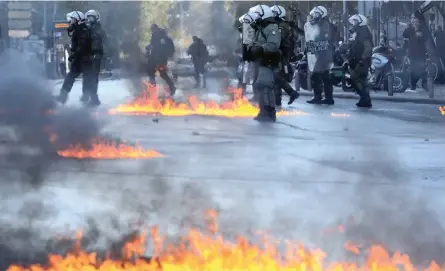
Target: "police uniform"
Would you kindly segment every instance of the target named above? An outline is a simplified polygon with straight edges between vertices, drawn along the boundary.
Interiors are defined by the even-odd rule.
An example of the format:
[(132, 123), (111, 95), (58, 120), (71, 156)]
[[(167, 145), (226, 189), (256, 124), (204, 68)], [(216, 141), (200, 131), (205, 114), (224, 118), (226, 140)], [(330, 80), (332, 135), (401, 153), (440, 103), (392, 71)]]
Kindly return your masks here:
[(281, 107), (282, 93), (282, 89), (288, 94), (290, 98), (288, 104), (294, 103), (292, 102), (299, 97), (298, 92), (293, 89), (289, 83), (289, 81), (292, 81), (293, 71), (289, 65), (290, 59), (292, 55), (294, 49), (293, 42), (293, 32), (288, 23), (280, 18), (278, 18), (278, 26), (281, 36), (281, 44), (280, 44), (282, 56), (280, 66), (280, 68), (276, 70), (275, 75), (275, 83), (276, 105)]
[(369, 93), (368, 82), (367, 76), (371, 65), (372, 48), (373, 50), (372, 36), (367, 26), (357, 26), (354, 31), (354, 38), (351, 43), (349, 64), (351, 72), (351, 78), (354, 83), (354, 87), (357, 92), (360, 96), (360, 99), (356, 106), (363, 107), (372, 107), (371, 100)]
[(255, 58), (255, 61), (258, 66), (258, 72), (253, 84), (254, 91), (258, 93), (259, 97), (259, 103), (260, 111), (258, 115), (255, 119), (259, 121), (275, 121), (276, 117), (275, 104), (276, 106), (274, 89), (275, 79), (275, 73), (278, 68), (280, 59), (280, 50), (281, 36), (277, 24), (270, 22), (263, 22), (264, 26), (259, 26), (255, 33), (254, 39), (250, 49)]
[(89, 30), (85, 23), (81, 23), (72, 26), (69, 30), (71, 34), (71, 46), (69, 59), (70, 65), (70, 70), (67, 74), (65, 78), (58, 97), (57, 96), (57, 100), (62, 103), (65, 103), (72, 88), (76, 78), (82, 73), (84, 77), (82, 81), (82, 90), (83, 94), (82, 97), (89, 97), (89, 85), (88, 76), (91, 74), (92, 64), (91, 60), (92, 56), (91, 46), (92, 42)]

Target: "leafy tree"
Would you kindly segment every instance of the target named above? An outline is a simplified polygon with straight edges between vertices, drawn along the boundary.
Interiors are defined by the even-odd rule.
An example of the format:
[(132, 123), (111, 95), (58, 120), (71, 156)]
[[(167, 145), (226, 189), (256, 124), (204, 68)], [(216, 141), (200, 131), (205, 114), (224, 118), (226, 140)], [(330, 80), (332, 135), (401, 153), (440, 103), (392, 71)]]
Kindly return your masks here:
[(173, 6), (173, 1), (141, 1), (140, 4), (140, 20), (139, 25), (140, 37), (139, 46), (144, 47), (148, 44), (151, 36), (151, 32), (150, 28), (152, 24), (156, 24), (161, 27), (165, 28), (169, 28), (168, 22), (169, 12)]

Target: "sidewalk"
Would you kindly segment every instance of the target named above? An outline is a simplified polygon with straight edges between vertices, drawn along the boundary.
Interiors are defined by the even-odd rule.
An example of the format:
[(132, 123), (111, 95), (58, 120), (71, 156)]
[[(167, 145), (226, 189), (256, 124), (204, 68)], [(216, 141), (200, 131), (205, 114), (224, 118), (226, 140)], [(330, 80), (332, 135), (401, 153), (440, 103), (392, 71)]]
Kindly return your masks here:
[[(408, 90), (403, 93), (394, 93), (394, 96), (388, 96), (388, 92), (379, 92), (371, 91), (370, 95), (373, 100), (377, 100), (406, 103), (432, 104), (441, 105), (445, 105), (445, 86), (441, 85), (435, 85), (435, 98), (433, 99), (429, 98), (427, 92), (421, 89), (414, 91)], [(340, 87), (334, 87), (334, 98), (347, 99), (358, 99), (358, 95), (356, 93), (344, 92)], [(305, 90), (301, 90), (300, 93), (303, 96), (312, 96), (312, 93)]]

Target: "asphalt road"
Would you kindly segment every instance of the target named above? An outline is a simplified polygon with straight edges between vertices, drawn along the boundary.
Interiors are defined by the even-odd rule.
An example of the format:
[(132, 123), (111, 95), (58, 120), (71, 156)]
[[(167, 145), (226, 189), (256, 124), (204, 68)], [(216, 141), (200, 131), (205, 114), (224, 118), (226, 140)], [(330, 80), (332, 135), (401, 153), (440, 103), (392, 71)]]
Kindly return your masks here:
[[(230, 119), (198, 116), (176, 117), (130, 116), (106, 116), (105, 131), (128, 141), (136, 141), (145, 147), (154, 149), (164, 154), (165, 158), (130, 161), (88, 161), (83, 163), (84, 169), (79, 169), (79, 163), (71, 160), (63, 161), (51, 170), (45, 186), (37, 191), (30, 192), (10, 201), (11, 206), (45, 197), (45, 208), (51, 209), (50, 216), (41, 221), (51, 221), (50, 229), (61, 232), (68, 224), (70, 229), (85, 227), (85, 217), (89, 216), (101, 221), (100, 228), (112, 232), (108, 216), (115, 216), (120, 222), (140, 220), (147, 224), (159, 223), (172, 234), (176, 233), (179, 225), (197, 225), (205, 208), (221, 209), (221, 229), (225, 234), (246, 233), (253, 229), (266, 229), (276, 236), (299, 240), (306, 244), (322, 247), (332, 254), (339, 256), (347, 239), (361, 244), (382, 243), (390, 249), (400, 249), (421, 260), (433, 258), (440, 261), (445, 244), (439, 236), (443, 236), (445, 201), (444, 193), (445, 167), (445, 119), (434, 105), (406, 104), (374, 101), (374, 108), (367, 110), (355, 108), (355, 100), (337, 100), (334, 106), (318, 106), (306, 104), (303, 97), (287, 109), (298, 109), (308, 114), (302, 116), (282, 117), (274, 124), (260, 124), (249, 118)], [(130, 99), (129, 88), (123, 81), (104, 81), (99, 84), (103, 108), (111, 107)], [(77, 81), (67, 106), (77, 106), (81, 83)], [(341, 224), (345, 231), (335, 230)]]

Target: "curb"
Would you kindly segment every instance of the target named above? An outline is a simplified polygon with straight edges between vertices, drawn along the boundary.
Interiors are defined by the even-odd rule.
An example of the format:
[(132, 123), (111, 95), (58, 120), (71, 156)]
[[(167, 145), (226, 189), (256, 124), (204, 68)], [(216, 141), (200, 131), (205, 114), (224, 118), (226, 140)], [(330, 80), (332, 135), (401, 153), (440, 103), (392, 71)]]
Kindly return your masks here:
[[(445, 105), (445, 99), (441, 99), (419, 98), (414, 98), (391, 96), (373, 96), (371, 92), (371, 99), (373, 100), (386, 101), (402, 103), (426, 104), (441, 105)], [(333, 98), (344, 99), (351, 99), (358, 100), (358, 96), (357, 94), (345, 93), (336, 93), (334, 92), (333, 96), (335, 97)], [(303, 96), (308, 96), (312, 97), (314, 95), (310, 92), (304, 91), (300, 91), (300, 95)]]

